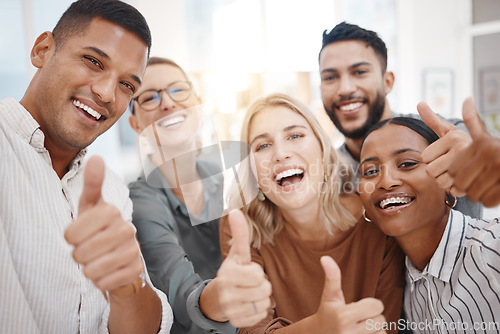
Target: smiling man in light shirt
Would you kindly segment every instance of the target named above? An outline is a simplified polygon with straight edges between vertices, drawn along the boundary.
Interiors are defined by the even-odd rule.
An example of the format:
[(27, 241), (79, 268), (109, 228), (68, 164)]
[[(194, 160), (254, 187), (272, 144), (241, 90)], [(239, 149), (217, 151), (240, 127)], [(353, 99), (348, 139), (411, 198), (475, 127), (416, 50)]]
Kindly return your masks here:
[(133, 7), (117, 0), (79, 0), (72, 4), (63, 15), (52, 32), (44, 32), (36, 40), (29, 57), (37, 70), (21, 102), (8, 98), (0, 101), (0, 224), (0, 322), (3, 333), (168, 333), (172, 322), (172, 314), (165, 295), (151, 286), (131, 222), (132, 205), (126, 188), (117, 176), (105, 167), (101, 158), (93, 157), (85, 164), (86, 147), (113, 125), (124, 112), (132, 96), (141, 84), (151, 44), (151, 35), (144, 17)]

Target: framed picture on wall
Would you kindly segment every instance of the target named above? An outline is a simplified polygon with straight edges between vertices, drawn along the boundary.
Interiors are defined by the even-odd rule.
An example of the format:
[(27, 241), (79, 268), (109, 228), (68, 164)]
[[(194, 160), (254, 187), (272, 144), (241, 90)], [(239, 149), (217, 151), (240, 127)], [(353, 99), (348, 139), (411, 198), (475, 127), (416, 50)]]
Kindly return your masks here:
[(454, 74), (451, 69), (441, 68), (433, 69), (435, 68), (423, 69), (423, 101), (429, 104), (433, 111), (443, 116), (452, 116), (453, 114)]
[(500, 113), (500, 67), (489, 67), (480, 69), (479, 76), (480, 84), (479, 82), (480, 104), (480, 110), (483, 115), (497, 114)]

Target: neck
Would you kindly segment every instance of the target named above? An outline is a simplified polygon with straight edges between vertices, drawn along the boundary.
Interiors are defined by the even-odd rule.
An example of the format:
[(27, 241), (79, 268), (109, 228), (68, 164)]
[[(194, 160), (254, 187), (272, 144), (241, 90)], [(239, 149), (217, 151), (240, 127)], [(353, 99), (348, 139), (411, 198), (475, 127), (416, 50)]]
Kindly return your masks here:
[(448, 221), (449, 213), (450, 208), (446, 207), (446, 213), (435, 223), (430, 224), (410, 234), (399, 237), (396, 237), (396, 240), (404, 252), (416, 267), (421, 271), (426, 267), (438, 247), (441, 240)]
[(288, 230), (296, 237), (302, 240), (316, 240), (323, 237), (326, 232), (323, 224), (320, 224), (319, 213), (319, 205), (315, 205), (314, 208), (306, 209), (302, 208), (297, 210), (280, 210), (284, 218)]
[[(348, 149), (352, 156), (353, 156), (358, 162), (360, 158), (360, 154), (361, 146), (363, 138), (345, 138), (345, 142)], [(392, 118), (392, 114), (387, 98), (385, 100), (385, 106), (380, 121), (386, 120), (387, 119)]]
[(52, 135), (43, 125), (40, 120), (36, 111), (36, 102), (32, 101), (31, 94), (27, 92), (19, 103), (29, 112), (39, 125), (41, 130), (44, 134), (45, 139), (44, 144), (45, 147), (49, 153), (51, 159), (52, 167), (60, 179), (62, 179), (69, 169), (70, 164), (80, 150), (76, 148), (68, 146), (67, 148), (57, 144)]
[(359, 161), (360, 159), (360, 152), (362, 141), (362, 139), (354, 139), (345, 137), (345, 143), (349, 151), (355, 160)]
[(70, 163), (75, 157), (78, 153), (80, 151), (76, 149), (74, 150), (66, 151), (55, 145), (52, 145), (50, 141), (46, 137), (45, 144), (46, 148), (48, 151), (51, 158), (52, 163), (52, 167), (61, 180), (64, 175), (68, 172)]
[[(189, 164), (184, 159), (181, 167), (179, 166), (175, 158), (165, 163), (161, 164), (161, 158), (153, 155), (152, 160), (155, 165), (159, 167), (163, 175), (171, 187), (172, 193), (187, 206), (190, 211), (197, 216), (199, 216), (204, 206), (203, 193), (203, 185), (202, 183), (196, 167), (196, 160), (193, 159)], [(179, 176), (179, 171), (181, 171), (181, 176)], [(196, 179), (196, 183), (192, 181)]]

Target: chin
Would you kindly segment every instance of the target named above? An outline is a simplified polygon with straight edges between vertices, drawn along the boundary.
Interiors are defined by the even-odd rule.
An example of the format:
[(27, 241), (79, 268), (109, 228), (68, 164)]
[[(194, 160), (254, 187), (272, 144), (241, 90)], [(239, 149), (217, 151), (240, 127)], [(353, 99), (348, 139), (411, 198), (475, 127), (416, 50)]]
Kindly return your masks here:
[(375, 222), (376, 224), (379, 228), (385, 235), (397, 238), (407, 233), (402, 225), (403, 224), (399, 224), (392, 222), (387, 222), (385, 223), (381, 221), (383, 220), (376, 220)]

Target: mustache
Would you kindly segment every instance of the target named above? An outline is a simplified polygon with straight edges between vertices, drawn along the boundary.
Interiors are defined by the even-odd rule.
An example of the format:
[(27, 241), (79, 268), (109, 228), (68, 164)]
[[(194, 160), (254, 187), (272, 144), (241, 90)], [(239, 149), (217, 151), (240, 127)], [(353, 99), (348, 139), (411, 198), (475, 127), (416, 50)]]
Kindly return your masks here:
[(341, 103), (343, 103), (347, 101), (358, 100), (362, 100), (360, 101), (366, 102), (367, 100), (365, 97), (361, 96), (353, 95), (349, 95), (351, 96), (343, 97), (342, 97), (338, 100), (334, 102), (333, 103), (334, 106), (336, 106)]

